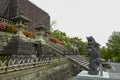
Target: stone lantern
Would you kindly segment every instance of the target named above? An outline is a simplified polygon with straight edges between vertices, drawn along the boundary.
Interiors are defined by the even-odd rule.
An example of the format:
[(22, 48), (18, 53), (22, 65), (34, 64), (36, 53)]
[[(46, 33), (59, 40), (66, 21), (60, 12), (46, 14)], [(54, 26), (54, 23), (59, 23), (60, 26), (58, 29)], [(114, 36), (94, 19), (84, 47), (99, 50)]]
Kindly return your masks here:
[(12, 20), (16, 22), (15, 26), (18, 28), (18, 32), (17, 35), (21, 37), (25, 37), (24, 33), (23, 35), (23, 30), (27, 28), (27, 26), (28, 28), (27, 23), (31, 21), (31, 20), (26, 17), (21, 13), (19, 13), (21, 14), (17, 16), (12, 19)]
[(50, 36), (50, 32), (47, 30), (45, 34), (46, 37), (49, 37)]
[(43, 44), (45, 44), (44, 35), (46, 34), (47, 28), (43, 25), (40, 23), (38, 24), (37, 24), (35, 28), (36, 30), (36, 34), (37, 36), (36, 41), (39, 41)]

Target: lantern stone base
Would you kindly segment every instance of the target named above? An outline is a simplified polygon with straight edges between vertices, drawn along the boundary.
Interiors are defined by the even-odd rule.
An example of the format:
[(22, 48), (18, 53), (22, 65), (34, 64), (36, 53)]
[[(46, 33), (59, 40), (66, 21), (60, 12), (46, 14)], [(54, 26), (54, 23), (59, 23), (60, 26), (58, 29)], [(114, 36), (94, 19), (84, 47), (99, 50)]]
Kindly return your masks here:
[(77, 75), (74, 79), (75, 80), (109, 80), (110, 79), (109, 76), (108, 72), (104, 72), (103, 70), (103, 76), (100, 76), (100, 72), (98, 75), (90, 75), (89, 76), (88, 71), (83, 71)]

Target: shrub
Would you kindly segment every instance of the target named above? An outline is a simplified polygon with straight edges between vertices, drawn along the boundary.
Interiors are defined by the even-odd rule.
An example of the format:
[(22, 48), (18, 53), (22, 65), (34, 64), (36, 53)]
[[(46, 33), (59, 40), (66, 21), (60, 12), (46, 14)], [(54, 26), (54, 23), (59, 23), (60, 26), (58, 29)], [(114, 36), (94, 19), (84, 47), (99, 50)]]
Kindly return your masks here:
[(0, 31), (12, 33), (16, 34), (18, 31), (16, 27), (12, 25), (5, 23), (0, 22)]
[(25, 30), (24, 29), (23, 33), (26, 37), (35, 38), (35, 36), (32, 32)]
[(16, 27), (12, 25), (8, 24), (4, 24), (6, 25), (6, 30), (5, 31), (7, 32), (16, 34), (18, 31)]
[(49, 38), (49, 40), (55, 43), (61, 44), (65, 44), (61, 41), (60, 42), (57, 38), (51, 37), (53, 38)]
[(0, 22), (0, 31), (5, 31), (6, 28), (5, 23)]

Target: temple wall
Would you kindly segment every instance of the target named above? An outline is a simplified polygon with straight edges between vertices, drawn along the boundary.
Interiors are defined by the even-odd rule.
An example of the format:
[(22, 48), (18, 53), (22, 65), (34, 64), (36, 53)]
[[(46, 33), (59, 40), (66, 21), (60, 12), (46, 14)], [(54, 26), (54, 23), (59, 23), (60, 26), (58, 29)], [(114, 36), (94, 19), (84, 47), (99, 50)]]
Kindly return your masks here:
[(0, 16), (6, 18), (12, 18), (16, 16), (17, 14), (17, 0), (0, 0)]
[[(21, 12), (23, 12), (25, 16), (31, 19), (32, 20), (29, 24), (29, 27), (34, 27), (34, 24), (36, 24), (40, 22), (47, 28), (48, 28), (49, 31), (50, 27), (50, 16), (44, 11), (35, 5), (31, 2), (27, 0), (18, 0), (18, 14)], [(32, 28), (28, 29), (34, 31), (34, 29)]]
[(44, 11), (28, 0), (0, 0), (0, 16), (6, 18), (10, 19), (13, 18), (20, 13), (23, 12), (25, 16), (29, 18), (30, 20), (31, 18), (31, 22), (27, 25), (29, 25), (28, 30), (29, 30), (35, 33), (34, 25), (39, 23), (39, 22), (43, 24), (41, 25), (44, 25), (48, 30), (49, 32), (50, 30), (50, 18), (49, 14)]

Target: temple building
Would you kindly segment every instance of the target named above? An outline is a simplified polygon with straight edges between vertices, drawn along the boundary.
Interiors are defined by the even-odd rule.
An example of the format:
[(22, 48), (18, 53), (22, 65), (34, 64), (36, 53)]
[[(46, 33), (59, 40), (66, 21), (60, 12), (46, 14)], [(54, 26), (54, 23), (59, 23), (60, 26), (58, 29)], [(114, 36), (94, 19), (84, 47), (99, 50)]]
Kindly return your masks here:
[[(50, 18), (49, 14), (44, 11), (28, 0), (0, 0), (0, 18), (1, 24), (6, 24), (3, 26), (7, 26), (5, 25), (9, 24), (8, 26), (9, 28), (9, 25), (13, 25), (14, 26), (16, 30), (16, 33), (13, 38), (13, 36), (11, 36), (11, 40), (10, 38), (8, 43), (7, 39), (5, 43), (6, 45), (1, 48), (0, 53), (1, 54), (14, 54), (27, 55), (32, 54), (38, 56), (36, 57), (43, 55), (55, 56), (56, 54), (56, 50), (63, 55), (63, 52), (66, 50), (60, 41), (58, 42), (57, 43), (50, 40), (51, 39), (49, 35), (50, 33)], [(3, 32), (1, 30), (1, 34), (2, 32), (4, 34), (5, 30)], [(58, 56), (60, 55), (58, 54), (56, 55)], [(3, 34), (2, 36), (4, 36)], [(3, 42), (2, 40), (1, 42)], [(12, 24), (11, 23), (12, 21)], [(29, 37), (31, 38), (28, 38)]]
[(24, 15), (25, 16), (29, 18), (30, 20), (31, 18), (31, 22), (28, 23), (28, 26), (30, 27), (27, 28), (28, 30), (33, 32), (34, 34), (35, 32), (34, 25), (38, 24), (39, 23), (40, 23), (45, 26), (48, 32), (50, 31), (50, 18), (49, 14), (38, 7), (28, 0), (0, 0), (0, 16), (4, 18), (11, 19), (17, 16), (22, 12)]

